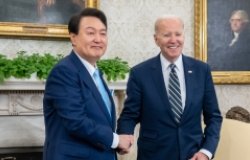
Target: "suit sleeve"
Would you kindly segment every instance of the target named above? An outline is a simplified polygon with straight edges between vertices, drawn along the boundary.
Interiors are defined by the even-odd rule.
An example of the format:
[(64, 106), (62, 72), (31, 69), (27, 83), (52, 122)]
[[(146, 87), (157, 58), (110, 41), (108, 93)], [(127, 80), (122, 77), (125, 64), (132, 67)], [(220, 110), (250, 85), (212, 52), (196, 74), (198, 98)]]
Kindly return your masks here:
[(136, 78), (136, 74), (134, 70), (131, 70), (127, 86), (127, 98), (125, 102), (124, 107), (120, 116), (118, 120), (117, 133), (120, 134), (132, 134), (134, 133), (134, 129), (136, 125), (139, 121), (140, 117), (141, 104), (142, 100), (141, 101), (142, 96), (141, 89), (137, 79)]
[(204, 101), (203, 106), (203, 110), (204, 122), (206, 126), (204, 132), (204, 140), (202, 148), (206, 149), (212, 153), (214, 155), (215, 152), (219, 141), (222, 118), (219, 108), (215, 91), (211, 73), (209, 66), (207, 65), (206, 75), (205, 88)]
[[(89, 100), (83, 96), (83, 91), (80, 86), (80, 82), (78, 73), (71, 71), (68, 67), (64, 67), (60, 66), (53, 69), (47, 81), (46, 89), (44, 98), (46, 101), (47, 106), (44, 106), (45, 111), (44, 113), (46, 117), (53, 116), (55, 111), (57, 116), (58, 115), (62, 122), (62, 124), (68, 133), (71, 135), (88, 142), (93, 145), (102, 149), (110, 149), (113, 139), (113, 132), (111, 127), (97, 123), (94, 119), (89, 116), (86, 111), (87, 105), (93, 105), (97, 103), (89, 103)], [(96, 107), (95, 105), (90, 107)]]

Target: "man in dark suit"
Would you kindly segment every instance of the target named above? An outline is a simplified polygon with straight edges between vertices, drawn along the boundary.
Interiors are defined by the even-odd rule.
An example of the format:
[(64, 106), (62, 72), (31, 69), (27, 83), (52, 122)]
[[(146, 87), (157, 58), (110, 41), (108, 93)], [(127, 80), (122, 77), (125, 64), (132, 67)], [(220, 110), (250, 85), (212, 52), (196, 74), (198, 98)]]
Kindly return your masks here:
[[(140, 129), (138, 141), (138, 151), (137, 160), (144, 160), (206, 160), (211, 159), (214, 155), (218, 144), (222, 119), (222, 117), (219, 109), (209, 66), (202, 62), (186, 56), (182, 54), (184, 42), (184, 26), (183, 22), (179, 17), (173, 16), (163, 16), (158, 19), (155, 24), (155, 41), (161, 50), (160, 54), (132, 68), (127, 86), (127, 98), (125, 102), (124, 108), (118, 120), (118, 126), (117, 133), (130, 135), (134, 133), (135, 124), (140, 123)], [(206, 126), (204, 132), (202, 128), (202, 118)]]
[(87, 8), (77, 15), (73, 16), (70, 20), (68, 26), (71, 41), (73, 48), (72, 52), (56, 65), (52, 70), (47, 80), (46, 85), (43, 104), (45, 123), (45, 130), (46, 134), (43, 159), (46, 160), (116, 160), (115, 148), (119, 147), (125, 150), (131, 145), (130, 137), (125, 135), (118, 135), (114, 133), (116, 124), (115, 109), (113, 100), (106, 84), (100, 75), (95, 62), (100, 59), (107, 47), (107, 22), (104, 13), (96, 9)]

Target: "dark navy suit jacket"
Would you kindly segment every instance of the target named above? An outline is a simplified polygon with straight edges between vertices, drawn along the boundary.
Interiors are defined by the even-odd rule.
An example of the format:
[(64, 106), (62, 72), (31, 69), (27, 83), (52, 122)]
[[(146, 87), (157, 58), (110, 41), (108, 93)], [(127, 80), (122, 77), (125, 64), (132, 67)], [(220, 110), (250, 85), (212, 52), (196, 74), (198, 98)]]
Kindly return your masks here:
[[(44, 97), (44, 108), (45, 127), (46, 135), (44, 147), (44, 160), (114, 160), (115, 152), (111, 148), (113, 140), (113, 133), (115, 129), (115, 110), (113, 101), (109, 92), (110, 101), (112, 102), (112, 109), (111, 118), (106, 108), (105, 104), (91, 76), (85, 67), (73, 51), (70, 55), (67, 56), (54, 67), (47, 80)], [(104, 87), (108, 90), (107, 86)]]
[[(210, 71), (209, 66), (203, 62), (187, 57), (183, 55), (183, 60), (186, 88), (186, 98), (185, 109), (180, 124), (177, 124), (172, 113), (169, 102), (167, 92), (165, 87), (160, 59), (160, 56), (155, 57), (136, 66), (131, 70), (127, 88), (127, 97), (124, 108), (118, 122), (118, 133), (133, 134), (135, 125), (140, 122), (140, 129), (138, 141), (138, 155), (137, 159), (142, 160), (187, 160), (193, 156), (198, 151), (202, 148), (206, 149), (214, 155), (219, 139), (222, 118), (219, 109)], [(204, 133), (203, 132), (201, 123), (202, 121), (202, 112), (206, 127)]]

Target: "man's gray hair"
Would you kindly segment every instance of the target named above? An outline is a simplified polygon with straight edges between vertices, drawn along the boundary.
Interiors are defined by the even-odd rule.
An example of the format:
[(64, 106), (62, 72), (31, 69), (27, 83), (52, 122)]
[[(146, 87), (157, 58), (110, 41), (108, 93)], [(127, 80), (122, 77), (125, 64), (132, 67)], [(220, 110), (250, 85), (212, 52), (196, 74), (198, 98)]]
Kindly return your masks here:
[(234, 12), (233, 10), (230, 20), (231, 20), (233, 16), (237, 14), (238, 15), (240, 16), (243, 22), (248, 23), (249, 22), (249, 18), (247, 12), (244, 10), (235, 10)]
[(165, 15), (161, 16), (158, 18), (157, 19), (155, 22), (155, 34), (157, 32), (159, 23), (163, 20), (173, 19), (178, 20), (183, 24), (183, 29), (184, 27), (184, 23), (182, 19), (178, 16), (174, 15)]

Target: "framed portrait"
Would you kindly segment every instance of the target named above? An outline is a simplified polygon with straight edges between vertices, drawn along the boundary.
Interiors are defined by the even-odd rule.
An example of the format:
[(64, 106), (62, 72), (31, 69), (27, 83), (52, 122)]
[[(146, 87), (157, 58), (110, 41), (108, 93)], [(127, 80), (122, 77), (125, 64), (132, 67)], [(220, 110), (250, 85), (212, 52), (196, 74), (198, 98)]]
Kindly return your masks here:
[(12, 37), (10, 36), (31, 37), (36, 37), (41, 38), (45, 37), (58, 38), (69, 38), (68, 34), (67, 25), (70, 18), (73, 15), (87, 7), (99, 8), (99, 0), (0, 0), (0, 36), (5, 36)]
[(249, 23), (250, 19), (250, 0), (195, 0), (195, 40), (194, 45), (196, 58), (206, 62), (210, 65), (212, 71), (213, 79), (216, 84), (250, 84), (250, 27)]

